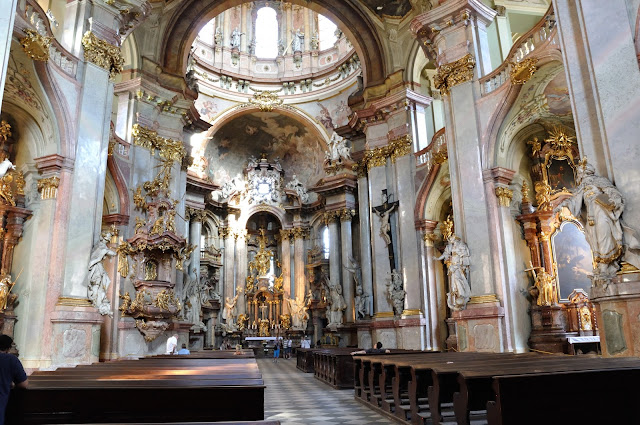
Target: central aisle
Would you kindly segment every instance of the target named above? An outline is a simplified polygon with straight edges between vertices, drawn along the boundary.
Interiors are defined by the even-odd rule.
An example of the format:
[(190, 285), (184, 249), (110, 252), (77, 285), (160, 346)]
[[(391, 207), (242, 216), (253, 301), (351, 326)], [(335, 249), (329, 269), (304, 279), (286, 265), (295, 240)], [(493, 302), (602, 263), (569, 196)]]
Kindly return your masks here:
[(336, 390), (314, 378), (313, 373), (304, 373), (296, 369), (296, 359), (292, 358), (288, 360), (280, 359), (276, 365), (270, 359), (257, 359), (258, 364), (266, 386), (265, 397), (265, 420), (279, 420), (284, 425), (334, 425), (351, 424), (356, 425), (379, 424), (393, 424), (394, 422), (376, 413), (354, 400), (354, 390)]

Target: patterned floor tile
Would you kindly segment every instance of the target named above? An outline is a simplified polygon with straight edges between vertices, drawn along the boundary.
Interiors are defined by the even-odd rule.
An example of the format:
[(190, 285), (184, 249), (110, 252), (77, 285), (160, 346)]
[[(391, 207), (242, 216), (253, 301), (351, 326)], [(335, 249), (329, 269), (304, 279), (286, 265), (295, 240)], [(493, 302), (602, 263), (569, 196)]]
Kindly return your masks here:
[(295, 359), (281, 360), (277, 363), (273, 363), (271, 359), (258, 359), (258, 363), (267, 387), (265, 393), (265, 420), (278, 420), (284, 425), (384, 425), (396, 423), (371, 410), (354, 400), (353, 390), (336, 390), (314, 378), (313, 374), (304, 373), (296, 369)]

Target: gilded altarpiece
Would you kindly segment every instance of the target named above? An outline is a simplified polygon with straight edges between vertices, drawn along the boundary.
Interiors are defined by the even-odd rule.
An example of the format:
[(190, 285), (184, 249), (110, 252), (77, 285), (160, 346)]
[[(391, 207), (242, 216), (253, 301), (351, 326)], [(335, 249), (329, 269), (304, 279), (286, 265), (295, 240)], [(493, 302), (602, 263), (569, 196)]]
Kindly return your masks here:
[(578, 149), (574, 138), (561, 128), (553, 128), (543, 140), (534, 138), (528, 142), (532, 163), (531, 174), (535, 196), (535, 205), (529, 197), (529, 187), (523, 186), (522, 214), (516, 218), (523, 224), (525, 238), (531, 254), (531, 263), (526, 270), (532, 274), (533, 284), (527, 289), (532, 301), (531, 310), (532, 329), (529, 341), (530, 348), (551, 352), (569, 352), (568, 337), (597, 335), (598, 331), (593, 304), (589, 301), (587, 291), (591, 284), (588, 275), (591, 263), (591, 251), (585, 238), (582, 225), (578, 219), (563, 212), (554, 214), (554, 208), (570, 195), (575, 185), (576, 168), (578, 161)]

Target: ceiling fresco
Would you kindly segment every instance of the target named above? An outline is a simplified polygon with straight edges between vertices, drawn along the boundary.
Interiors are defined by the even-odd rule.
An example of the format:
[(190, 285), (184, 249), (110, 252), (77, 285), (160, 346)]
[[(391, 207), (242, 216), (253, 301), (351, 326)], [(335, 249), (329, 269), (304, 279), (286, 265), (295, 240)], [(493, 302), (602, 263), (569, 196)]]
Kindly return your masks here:
[(221, 185), (243, 171), (250, 157), (254, 156), (258, 158), (264, 153), (271, 162), (278, 158), (285, 171), (285, 181), (290, 180), (294, 174), (307, 187), (315, 185), (324, 174), (323, 165), (325, 146), (318, 134), (310, 131), (301, 123), (289, 117), (273, 112), (254, 112), (239, 117), (223, 125), (209, 140), (205, 149), (204, 156), (207, 162), (206, 172), (216, 183)]

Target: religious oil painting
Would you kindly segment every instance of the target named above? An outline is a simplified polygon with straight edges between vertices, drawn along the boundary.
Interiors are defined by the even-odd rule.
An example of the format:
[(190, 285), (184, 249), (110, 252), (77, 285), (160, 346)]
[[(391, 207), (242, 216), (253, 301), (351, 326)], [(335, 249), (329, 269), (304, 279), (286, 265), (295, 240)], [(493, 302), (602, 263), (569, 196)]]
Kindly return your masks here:
[(566, 158), (561, 159), (551, 158), (547, 166), (547, 172), (548, 182), (553, 192), (570, 191), (575, 188), (575, 180), (574, 169)]
[(582, 230), (576, 222), (572, 221), (566, 221), (561, 224), (560, 228), (552, 237), (552, 243), (554, 258), (557, 265), (557, 275), (559, 287), (559, 294), (561, 299), (566, 300), (572, 291), (579, 288), (586, 290), (591, 287), (591, 281), (589, 277), (593, 270), (591, 249)]

